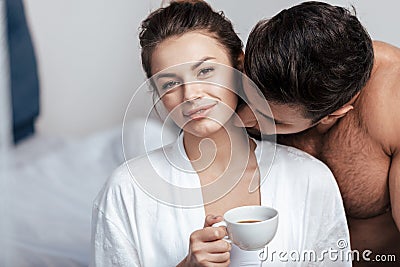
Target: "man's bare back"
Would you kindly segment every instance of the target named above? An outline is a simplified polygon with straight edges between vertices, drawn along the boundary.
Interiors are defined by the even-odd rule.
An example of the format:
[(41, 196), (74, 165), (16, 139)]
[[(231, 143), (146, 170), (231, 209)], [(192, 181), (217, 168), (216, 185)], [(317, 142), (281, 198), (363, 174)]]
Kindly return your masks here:
[[(400, 49), (388, 45), (383, 43), (375, 42), (374, 47), (375, 60), (371, 78), (354, 103), (354, 109), (347, 113), (347, 115), (340, 119), (325, 133), (319, 133), (317, 126), (302, 133), (279, 137), (281, 142), (304, 150), (318, 158), (327, 164), (335, 175), (342, 195), (348, 219), (352, 245), (352, 250), (357, 249), (361, 251), (368, 249), (374, 253), (370, 255), (371, 261), (376, 254), (396, 254), (397, 263), (400, 259), (400, 234), (392, 215), (392, 210), (399, 207), (393, 204), (399, 193), (399, 187), (400, 161), (397, 155), (400, 145)], [(365, 264), (359, 265), (355, 262), (355, 266), (375, 266), (378, 262), (371, 262), (372, 265)]]

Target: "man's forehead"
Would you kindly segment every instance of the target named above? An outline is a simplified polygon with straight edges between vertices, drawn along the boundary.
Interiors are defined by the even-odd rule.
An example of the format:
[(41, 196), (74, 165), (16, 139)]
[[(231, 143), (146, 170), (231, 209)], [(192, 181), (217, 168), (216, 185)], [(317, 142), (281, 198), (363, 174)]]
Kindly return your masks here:
[(283, 124), (292, 124), (301, 120), (306, 120), (303, 114), (303, 110), (300, 106), (281, 104), (273, 102), (269, 102), (262, 98), (256, 95), (255, 97), (260, 98), (253, 101), (249, 99), (247, 103), (253, 113), (259, 114), (268, 119), (271, 119), (278, 123)]

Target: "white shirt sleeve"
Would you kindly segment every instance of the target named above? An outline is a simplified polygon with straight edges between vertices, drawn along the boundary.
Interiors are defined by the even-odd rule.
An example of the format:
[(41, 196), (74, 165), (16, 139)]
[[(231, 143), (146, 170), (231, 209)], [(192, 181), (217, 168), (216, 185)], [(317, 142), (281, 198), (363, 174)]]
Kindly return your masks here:
[(109, 267), (114, 266), (123, 267), (140, 266), (138, 253), (134, 244), (129, 239), (122, 229), (106, 217), (104, 213), (95, 205), (93, 209), (92, 222), (92, 250), (90, 264), (91, 267)]

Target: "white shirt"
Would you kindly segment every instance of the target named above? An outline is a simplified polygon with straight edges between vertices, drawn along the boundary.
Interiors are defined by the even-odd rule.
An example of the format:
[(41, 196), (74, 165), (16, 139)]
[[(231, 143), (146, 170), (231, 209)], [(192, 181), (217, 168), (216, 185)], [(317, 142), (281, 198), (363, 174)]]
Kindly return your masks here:
[[(194, 172), (181, 171), (183, 167), (190, 170), (191, 165), (184, 151), (182, 135), (177, 142), (152, 152), (148, 155), (133, 159), (120, 166), (112, 175), (96, 199), (93, 208), (91, 266), (148, 266), (152, 267), (175, 266), (188, 254), (190, 234), (196, 230), (203, 228), (205, 217), (204, 205), (194, 205), (202, 201), (199, 176)], [(262, 266), (351, 266), (351, 261), (339, 261), (346, 258), (350, 249), (349, 234), (342, 201), (335, 179), (329, 169), (320, 161), (297, 149), (276, 144), (276, 151), (273, 143), (265, 141), (257, 142), (256, 154), (261, 177), (267, 177), (260, 186), (261, 204), (275, 208), (279, 213), (279, 223), (277, 233), (267, 248)], [(149, 176), (148, 168), (152, 168), (171, 184), (193, 189), (191, 196), (193, 207), (188, 208), (165, 204), (144, 192), (142, 184), (150, 181), (158, 182), (154, 176)], [(250, 252), (241, 250), (234, 245), (231, 252), (231, 266), (260, 266), (259, 252), (255, 251)], [(335, 256), (330, 256), (334, 261), (330, 261), (328, 252), (332, 251), (340, 259), (335, 262)], [(308, 260), (313, 250), (317, 259)], [(274, 153), (274, 164), (267, 164)], [(173, 199), (182, 200), (175, 192)], [(162, 185), (156, 192), (164, 192)], [(324, 262), (318, 259), (325, 255)], [(300, 261), (305, 255), (306, 261)], [(152, 162), (149, 166), (147, 158)]]

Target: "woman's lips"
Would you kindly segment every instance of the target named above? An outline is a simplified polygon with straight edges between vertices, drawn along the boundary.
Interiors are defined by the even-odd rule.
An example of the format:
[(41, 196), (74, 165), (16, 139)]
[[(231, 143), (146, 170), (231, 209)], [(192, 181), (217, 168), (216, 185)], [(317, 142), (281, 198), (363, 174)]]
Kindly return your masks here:
[(196, 120), (204, 118), (210, 113), (214, 106), (216, 106), (217, 103), (213, 103), (213, 104), (204, 105), (193, 109), (183, 111), (183, 115), (186, 117), (188, 117), (193, 120)]

